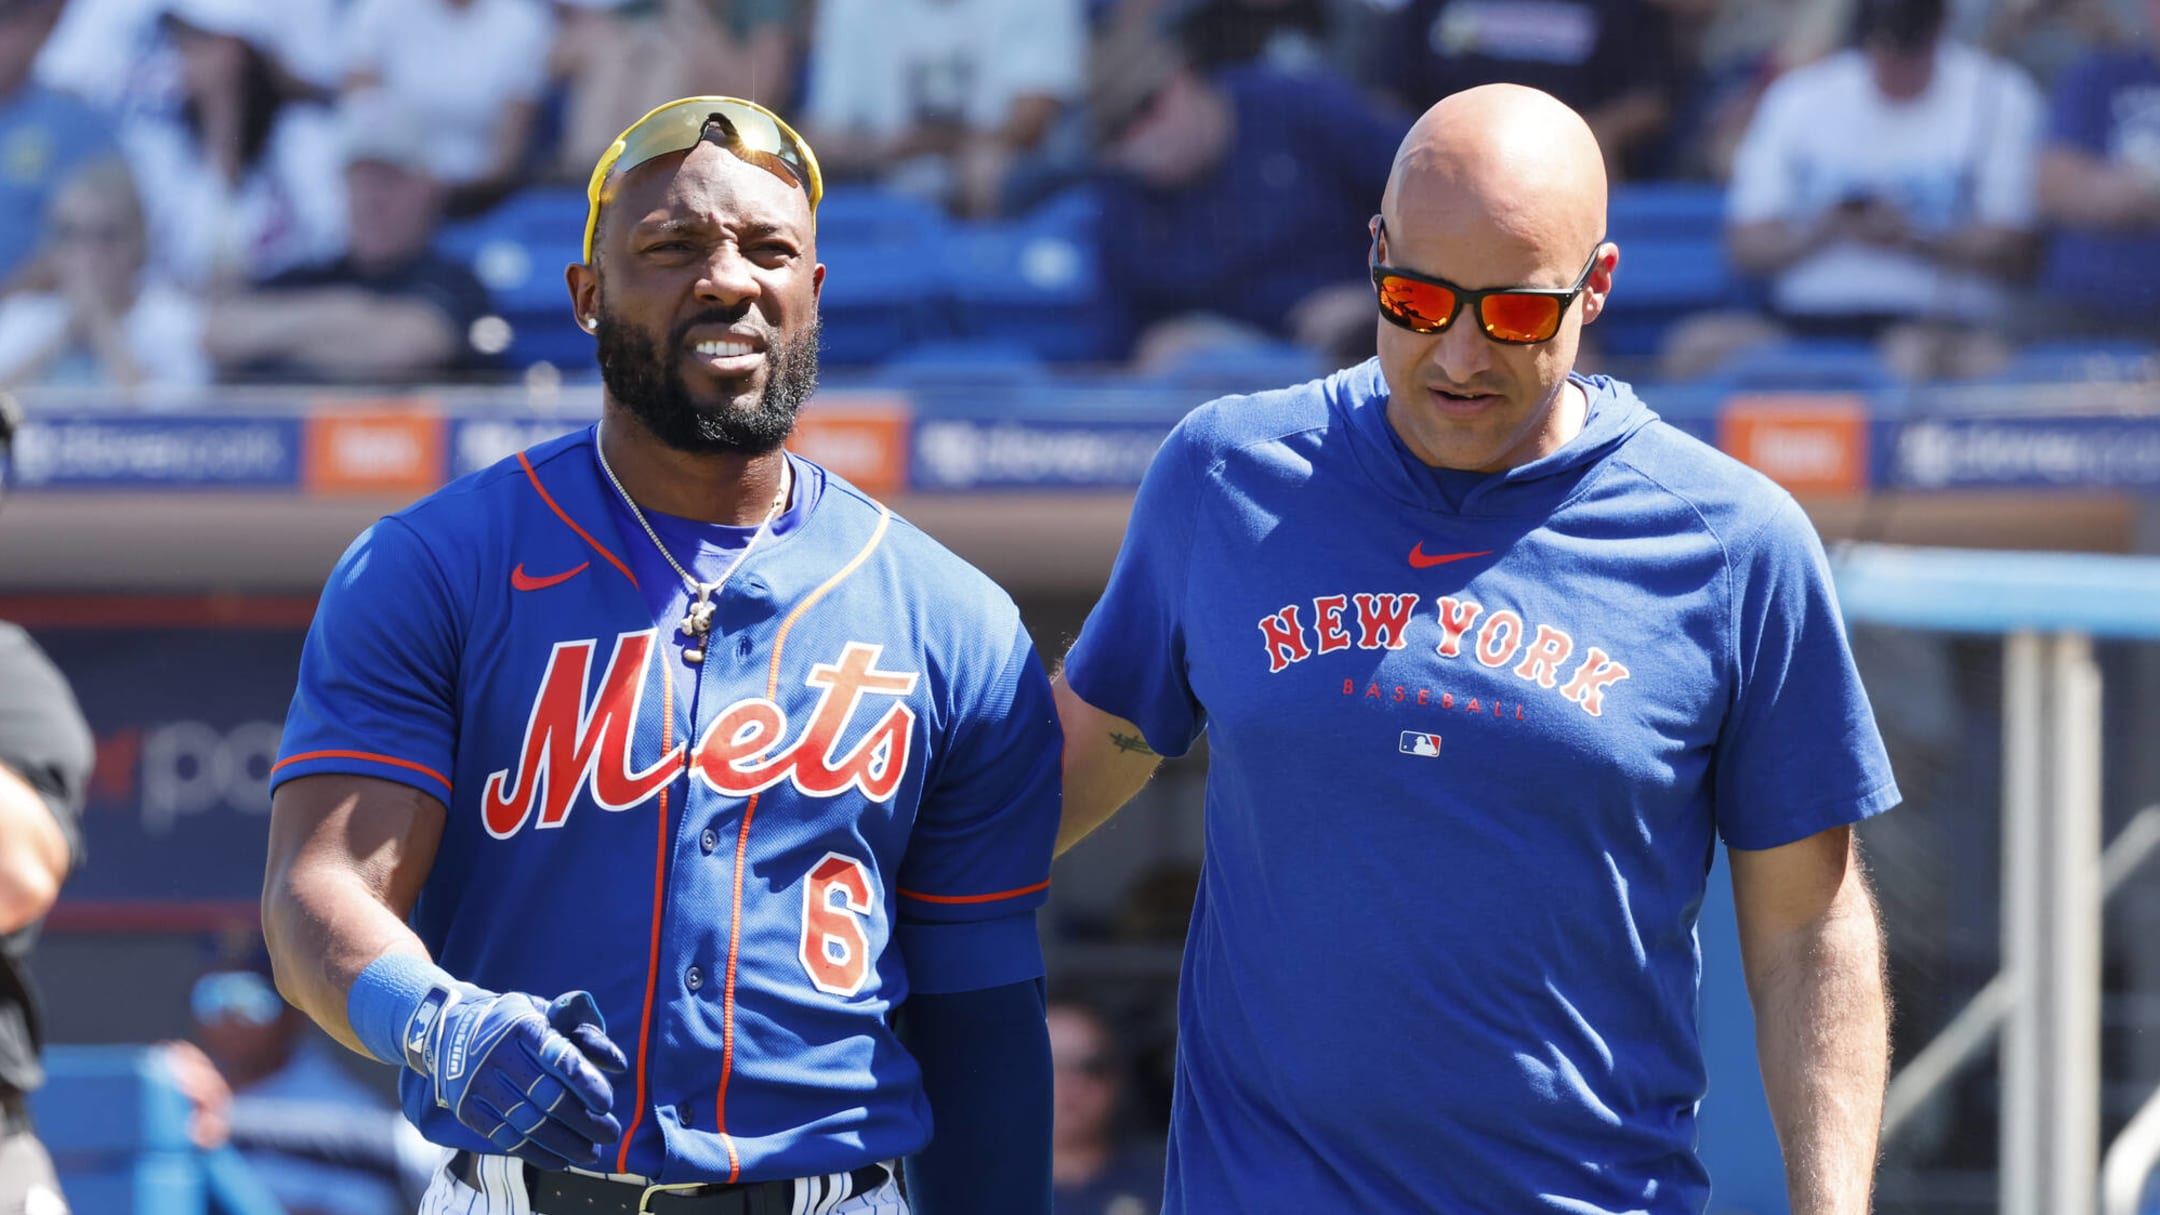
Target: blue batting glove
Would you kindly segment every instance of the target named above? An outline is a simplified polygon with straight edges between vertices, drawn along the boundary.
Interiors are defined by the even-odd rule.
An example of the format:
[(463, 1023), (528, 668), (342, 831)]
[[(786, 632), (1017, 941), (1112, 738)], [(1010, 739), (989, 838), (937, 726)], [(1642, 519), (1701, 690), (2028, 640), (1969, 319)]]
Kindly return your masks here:
[[(599, 1069), (628, 1070), (622, 1054), (605, 1036), (604, 1024), (590, 994), (575, 992), (548, 1005), (525, 993), (498, 994), (460, 983), (456, 992), (434, 987), (407, 1021), (403, 1041), (407, 1064), (431, 1080), (435, 1101), (503, 1153), (545, 1169), (596, 1165), (606, 1147), (620, 1140), (621, 1127), (611, 1113), (613, 1089)], [(550, 1022), (558, 1018), (572, 1030), (569, 1036)]]
[(550, 1026), (576, 1044), (587, 1059), (603, 1072), (612, 1075), (626, 1075), (630, 1067), (622, 1051), (607, 1037), (605, 1020), (590, 992), (574, 991), (557, 997), (549, 1006), (547, 1015)]

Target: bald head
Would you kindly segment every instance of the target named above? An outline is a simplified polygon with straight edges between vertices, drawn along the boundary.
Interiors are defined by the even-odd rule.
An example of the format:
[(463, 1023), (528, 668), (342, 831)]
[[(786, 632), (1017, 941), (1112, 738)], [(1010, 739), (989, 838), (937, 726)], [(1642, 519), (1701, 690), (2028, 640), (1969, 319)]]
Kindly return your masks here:
[(1418, 233), (1448, 233), (1460, 239), (1496, 240), (1527, 253), (1557, 253), (1573, 273), (1604, 233), (1607, 187), (1603, 156), (1591, 130), (1578, 114), (1545, 92), (1517, 85), (1495, 84), (1454, 93), (1428, 109), (1412, 127), (1397, 152), (1381, 207), (1393, 242), (1419, 244)]

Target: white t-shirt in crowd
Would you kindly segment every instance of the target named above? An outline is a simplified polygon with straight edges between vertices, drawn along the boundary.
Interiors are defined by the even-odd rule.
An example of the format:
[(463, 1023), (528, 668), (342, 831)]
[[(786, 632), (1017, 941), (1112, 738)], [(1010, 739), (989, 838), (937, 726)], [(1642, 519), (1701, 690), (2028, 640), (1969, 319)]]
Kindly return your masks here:
[[(176, 396), (211, 383), (214, 371), (203, 345), (204, 313), (197, 296), (165, 285), (152, 283), (140, 289), (135, 304), (121, 322), (127, 346), (148, 378), (141, 390), (153, 403), (162, 396)], [(72, 315), (67, 301), (58, 294), (23, 292), (0, 298), (0, 385), (15, 387), (30, 384), (112, 388), (113, 382), (89, 350), (75, 350), (37, 370), (35, 378), (28, 378), (30, 365), (64, 336)]]
[[(1939, 48), (1933, 81), (1921, 96), (1899, 103), (1880, 94), (1863, 53), (1851, 49), (1786, 75), (1767, 91), (1735, 156), (1727, 220), (1736, 224), (1778, 219), (1806, 222), (1851, 197), (1890, 200), (1922, 233), (1945, 234), (1977, 224), (2023, 229), (2035, 227), (2035, 164), (2044, 110), (2037, 89), (2018, 69), (1962, 45), (1946, 42)], [(2000, 316), (2009, 299), (2001, 281), (1983, 275), (1940, 268), (1919, 256), (1852, 242), (1829, 245), (1784, 270), (1772, 284), (1773, 303), (1780, 312), (1805, 315), (1891, 314), (1985, 321)]]
[(431, 135), (431, 170), (439, 180), (458, 185), (481, 178), (498, 158), (505, 105), (537, 99), (543, 91), (554, 30), (552, 12), (539, 0), (473, 0), (463, 8), (444, 0), (355, 0), (346, 24), (347, 72), (373, 74)]
[(329, 110), (309, 103), (284, 106), (261, 157), (238, 183), (230, 183), (201, 153), (191, 132), (177, 119), (146, 120), (129, 125), (121, 137), (148, 216), (150, 262), (158, 278), (197, 290), (226, 277), (255, 282), (298, 267), (335, 260), (345, 249), (349, 220), (340, 127)]
[(810, 90), (804, 117), (811, 126), (890, 137), (927, 121), (952, 121), (976, 130), (994, 129), (1004, 122), (1014, 100), (1027, 94), (1076, 99), (1083, 84), (1085, 33), (1081, 0), (821, 0), (810, 63)]

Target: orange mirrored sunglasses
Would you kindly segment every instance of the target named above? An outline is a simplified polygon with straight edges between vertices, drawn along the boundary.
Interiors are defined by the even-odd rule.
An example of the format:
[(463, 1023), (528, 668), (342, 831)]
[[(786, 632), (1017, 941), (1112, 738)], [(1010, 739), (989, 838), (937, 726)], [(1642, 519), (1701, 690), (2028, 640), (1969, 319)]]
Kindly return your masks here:
[(1380, 241), (1385, 238), (1384, 222), (1376, 220), (1374, 244), (1368, 259), (1382, 317), (1399, 327), (1425, 336), (1444, 332), (1467, 305), (1474, 313), (1486, 336), (1500, 343), (1528, 345), (1549, 341), (1556, 335), (1567, 308), (1584, 289), (1606, 243), (1600, 240), (1572, 286), (1564, 289), (1524, 288), (1473, 290), (1430, 275), (1388, 266), (1378, 261)]

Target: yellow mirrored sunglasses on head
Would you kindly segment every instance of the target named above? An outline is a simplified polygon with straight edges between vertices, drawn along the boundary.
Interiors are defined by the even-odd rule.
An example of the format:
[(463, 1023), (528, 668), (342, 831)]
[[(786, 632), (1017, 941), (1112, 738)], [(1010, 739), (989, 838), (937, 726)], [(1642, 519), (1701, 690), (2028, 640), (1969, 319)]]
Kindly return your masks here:
[(694, 147), (714, 120), (724, 121), (734, 137), (722, 142), (738, 155), (805, 190), (813, 213), (823, 197), (822, 179), (817, 160), (808, 145), (776, 114), (753, 102), (726, 96), (698, 96), (674, 100), (651, 110), (625, 130), (600, 157), (592, 173), (587, 189), (588, 209), (583, 242), (584, 261), (590, 265), (603, 189), (610, 174), (618, 170), (626, 172), (654, 158)]

